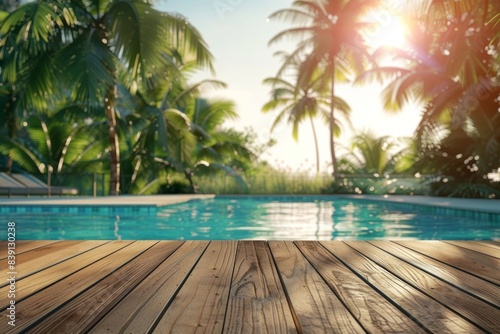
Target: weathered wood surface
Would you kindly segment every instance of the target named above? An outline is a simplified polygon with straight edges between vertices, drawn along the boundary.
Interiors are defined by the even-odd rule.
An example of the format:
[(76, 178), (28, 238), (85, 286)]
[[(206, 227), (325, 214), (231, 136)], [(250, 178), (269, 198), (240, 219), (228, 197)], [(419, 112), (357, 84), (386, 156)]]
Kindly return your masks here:
[[(500, 249), (498, 243), (463, 241), (319, 241), (87, 241), (31, 242), (22, 241), (17, 246), (15, 294), (16, 327), (9, 325), (8, 312), (10, 282), (0, 282), (0, 333), (282, 333), (363, 333), (368, 332), (435, 333), (500, 333)], [(7, 273), (6, 259), (2, 258), (0, 267)], [(0, 243), (2, 254), (6, 254), (7, 243)]]

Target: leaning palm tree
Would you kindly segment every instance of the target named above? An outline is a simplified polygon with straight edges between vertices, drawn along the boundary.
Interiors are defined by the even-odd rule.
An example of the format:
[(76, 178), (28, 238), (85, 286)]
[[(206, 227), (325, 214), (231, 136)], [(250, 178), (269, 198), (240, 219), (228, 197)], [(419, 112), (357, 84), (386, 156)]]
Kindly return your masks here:
[[(313, 119), (320, 114), (327, 124), (329, 123), (328, 107), (330, 103), (329, 95), (322, 77), (317, 69), (311, 69), (315, 72), (310, 76), (302, 75), (307, 71), (311, 70), (306, 62), (301, 63), (299, 60), (295, 59), (292, 70), (295, 81), (296, 82), (292, 83), (282, 78), (276, 77), (268, 78), (264, 80), (264, 84), (270, 85), (272, 89), (271, 94), (271, 100), (263, 106), (262, 111), (265, 112), (280, 108), (280, 111), (272, 125), (271, 131), (281, 122), (285, 119), (292, 125), (292, 135), (294, 140), (298, 141), (298, 134), (299, 124), (308, 118), (311, 125), (315, 145), (316, 159), (316, 173), (319, 174), (320, 163), (319, 160), (319, 150), (317, 137)], [(339, 111), (341, 111), (345, 120), (349, 121), (350, 108), (346, 102), (339, 97), (335, 97), (335, 102)], [(341, 124), (336, 118), (335, 130), (337, 136), (340, 134)]]
[[(288, 37), (300, 38), (297, 48), (291, 56), (291, 60), (298, 55), (306, 54), (308, 59), (304, 60), (325, 73), (324, 85), (329, 83), (330, 93), (329, 127), (330, 133), (330, 152), (334, 176), (338, 174), (337, 160), (334, 140), (336, 116), (335, 83), (339, 81), (346, 81), (352, 73), (359, 73), (365, 68), (364, 60), (368, 59), (368, 54), (363, 45), (363, 37), (362, 32), (367, 24), (360, 21), (362, 16), (380, 2), (376, 0), (298, 0), (293, 2), (292, 8), (280, 10), (272, 14), (269, 18), (284, 19), (300, 25), (281, 32), (274, 36), (269, 43), (275, 43)], [(289, 65), (285, 63), (283, 69)]]
[[(6, 77), (13, 83), (20, 73), (31, 71), (29, 67), (32, 60), (37, 58), (44, 67), (38, 69), (36, 79), (30, 83), (31, 87), (28, 98), (40, 103), (55, 92), (62, 92), (69, 95), (72, 100), (81, 102), (87, 112), (103, 110), (108, 122), (110, 149), (110, 194), (118, 194), (120, 190), (120, 166), (119, 143), (116, 131), (116, 110), (118, 74), (122, 69), (128, 73), (131, 85), (140, 89), (154, 89), (158, 82), (165, 79), (171, 64), (170, 60), (176, 49), (192, 54), (200, 65), (211, 65), (212, 57), (200, 35), (184, 18), (157, 11), (148, 1), (133, 0), (103, 1), (96, 0), (86, 1), (58, 1), (54, 0), (29, 3), (20, 7), (5, 20), (1, 31), (6, 32), (7, 38), (1, 39), (5, 50), (13, 48), (17, 55), (3, 54), (9, 61)], [(9, 34), (14, 34), (16, 38), (9, 38)]]

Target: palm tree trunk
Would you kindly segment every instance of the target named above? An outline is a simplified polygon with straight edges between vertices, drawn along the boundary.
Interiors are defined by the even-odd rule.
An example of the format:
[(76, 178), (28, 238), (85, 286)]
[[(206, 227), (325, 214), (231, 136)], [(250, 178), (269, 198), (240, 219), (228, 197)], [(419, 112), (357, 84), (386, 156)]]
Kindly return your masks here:
[[(10, 90), (9, 97), (9, 101), (6, 106), (7, 108), (6, 112), (7, 114), (6, 121), (7, 125), (8, 137), (11, 141), (16, 138), (17, 123), (16, 125), (15, 103), (15, 99), (14, 94), (12, 90)], [(9, 175), (12, 173), (13, 161), (10, 151), (7, 157), (7, 161), (6, 171)]]
[(318, 176), (320, 167), (319, 164), (320, 164), (319, 159), (319, 150), (317, 136), (313, 120), (313, 118), (310, 114), (309, 116), (313, 133), (314, 140), (315, 144), (316, 158), (316, 173)]
[(338, 171), (337, 160), (335, 150), (334, 130), (335, 122), (335, 101), (334, 103), (335, 97), (335, 59), (331, 58), (332, 65), (331, 82), (331, 92), (330, 99), (331, 97), (330, 108), (329, 122), (330, 128), (330, 151), (332, 163), (333, 170), (332, 174), (334, 178), (338, 175)]
[(117, 127), (115, 111), (115, 98), (117, 89), (116, 85), (109, 88), (108, 93), (106, 97), (105, 104), (109, 133), (110, 149), (110, 195), (118, 195), (120, 192), (120, 166), (119, 143), (116, 128)]
[(185, 169), (184, 172), (185, 175), (190, 185), (190, 186), (192, 193), (197, 193), (197, 188), (192, 178), (193, 175), (190, 169)]

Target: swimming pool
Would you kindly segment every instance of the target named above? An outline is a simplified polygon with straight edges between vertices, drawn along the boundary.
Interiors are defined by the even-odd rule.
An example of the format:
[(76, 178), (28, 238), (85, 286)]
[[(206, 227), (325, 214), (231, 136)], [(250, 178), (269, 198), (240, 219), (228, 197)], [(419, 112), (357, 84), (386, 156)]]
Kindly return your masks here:
[(331, 196), (235, 196), (219, 196), (211, 199), (195, 200), (161, 207), (153, 212), (148, 209), (127, 208), (119, 210), (111, 208), (93, 208), (73, 209), (61, 206), (47, 210), (41, 207), (14, 211), (8, 214), (8, 220), (16, 222), (17, 239), (68, 240), (98, 239), (103, 240), (218, 240), (241, 239), (290, 240), (362, 240), (385, 239), (500, 240), (500, 214), (421, 206), (417, 205), (354, 199)]

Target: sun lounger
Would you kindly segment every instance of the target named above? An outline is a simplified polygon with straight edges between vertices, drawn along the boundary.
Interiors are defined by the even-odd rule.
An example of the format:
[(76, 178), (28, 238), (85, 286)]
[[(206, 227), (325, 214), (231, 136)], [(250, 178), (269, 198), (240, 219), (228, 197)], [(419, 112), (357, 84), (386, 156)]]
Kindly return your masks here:
[(6, 173), (0, 173), (0, 178), (3, 183), (0, 183), (0, 195), (72, 195), (78, 195), (79, 192), (77, 188), (56, 186), (51, 186), (50, 190), (48, 185), (32, 175), (28, 174), (17, 174), (15, 173), (10, 175)]
[(0, 173), (0, 195), (9, 195), (7, 196), (16, 195), (29, 195), (28, 191), (30, 190), (26, 188), (26, 186), (9, 176), (8, 174), (4, 173)]

